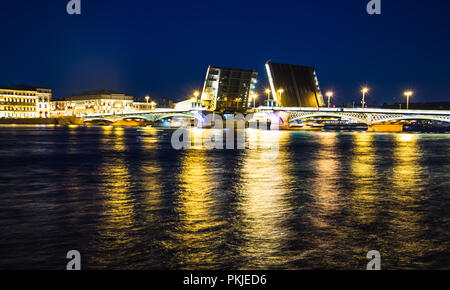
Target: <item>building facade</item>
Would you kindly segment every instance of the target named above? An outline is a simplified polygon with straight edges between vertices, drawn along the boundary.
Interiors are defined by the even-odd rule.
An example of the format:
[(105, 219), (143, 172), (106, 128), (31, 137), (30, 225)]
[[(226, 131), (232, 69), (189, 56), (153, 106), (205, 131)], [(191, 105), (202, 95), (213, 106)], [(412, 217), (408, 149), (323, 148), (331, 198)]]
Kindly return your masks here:
[(97, 91), (91, 91), (80, 94), (67, 97), (63, 100), (57, 100), (52, 102), (52, 117), (72, 116), (81, 117), (88, 115), (116, 114), (133, 112), (154, 110), (157, 104), (153, 101), (141, 102), (134, 102), (133, 97), (126, 94), (115, 92), (108, 90), (101, 90)]
[(269, 80), (272, 97), (277, 106), (290, 107), (319, 107), (324, 106), (324, 103), (317, 76), (316, 71), (314, 67), (275, 63), (268, 61), (265, 66)]
[(107, 90), (101, 90), (97, 91), (91, 91), (67, 97), (65, 99), (52, 102), (52, 115), (56, 117), (63, 116), (73, 116), (82, 117), (91, 114), (111, 114), (131, 112), (134, 111), (133, 101), (133, 97), (128, 95)]
[(52, 92), (48, 89), (22, 85), (23, 86), (8, 86), (0, 87), (0, 118), (45, 118), (50, 117)]
[(255, 89), (258, 75), (257, 71), (251, 70), (240, 69), (219, 67), (209, 66), (207, 72), (206, 77), (201, 95), (201, 105), (209, 110), (223, 113), (246, 112), (250, 96), (253, 94)]
[(152, 101), (153, 102), (133, 102), (133, 110), (138, 112), (141, 111), (148, 111), (153, 110), (155, 109), (157, 105), (156, 102)]

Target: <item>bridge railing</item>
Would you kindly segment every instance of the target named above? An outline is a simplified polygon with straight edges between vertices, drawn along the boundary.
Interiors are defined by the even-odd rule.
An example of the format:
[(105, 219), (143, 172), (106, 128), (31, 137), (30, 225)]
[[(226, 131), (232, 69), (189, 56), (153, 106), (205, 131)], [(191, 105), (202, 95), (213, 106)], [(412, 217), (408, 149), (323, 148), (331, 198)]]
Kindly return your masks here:
[(338, 108), (316, 107), (275, 107), (261, 106), (256, 109), (258, 110), (265, 111), (269, 110), (278, 111), (296, 111), (319, 112), (317, 111), (326, 112), (337, 112), (360, 113), (368, 113), (391, 114), (402, 114), (409, 115), (414, 114), (421, 115), (419, 114), (436, 115), (446, 115), (450, 116), (450, 111), (446, 110), (416, 110), (394, 109), (370, 108)]
[(197, 111), (204, 111), (204, 109), (186, 110), (180, 109), (163, 108), (159, 109), (144, 111), (131, 111), (116, 113), (93, 114), (91, 114), (83, 115), (86, 117), (105, 117), (118, 116), (137, 115), (154, 114), (175, 113), (185, 113)]

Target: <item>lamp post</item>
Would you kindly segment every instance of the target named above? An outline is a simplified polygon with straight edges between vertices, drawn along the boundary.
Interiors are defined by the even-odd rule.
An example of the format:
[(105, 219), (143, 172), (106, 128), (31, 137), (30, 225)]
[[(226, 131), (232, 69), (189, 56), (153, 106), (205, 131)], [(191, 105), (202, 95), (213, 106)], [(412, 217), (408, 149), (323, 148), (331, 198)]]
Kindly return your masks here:
[(326, 94), (326, 95), (328, 98), (328, 108), (330, 108), (330, 98), (335, 94), (331, 91), (328, 91)]
[(404, 94), (407, 98), (407, 102), (406, 107), (407, 111), (409, 108), (409, 97), (414, 94), (413, 93), (411, 90), (407, 90), (409, 91), (405, 91)]
[(194, 108), (198, 106), (198, 99), (199, 93), (198, 91), (194, 91), (193, 95), (194, 97), (192, 99), (192, 107), (194, 107)]
[(270, 95), (271, 91), (270, 89), (266, 89), (265, 92), (266, 93), (268, 97), (267, 102), (267, 106), (269, 106), (270, 99)]
[(151, 103), (151, 104), (153, 111), (156, 107), (156, 104), (153, 100)]
[(279, 100), (281, 100), (282, 93), (285, 91), (283, 89), (279, 89), (277, 92), (279, 93)]
[(148, 104), (150, 97), (148, 95), (146, 96), (145, 97), (146, 101)]
[(257, 107), (256, 106), (256, 100), (258, 96), (257, 94), (252, 94), (251, 98), (253, 99), (253, 108)]
[(238, 112), (239, 108), (239, 103), (241, 100), (241, 98), (237, 98), (235, 99), (236, 103), (236, 109)]
[(362, 93), (362, 107), (364, 110), (365, 106), (365, 96), (368, 92), (370, 90), (366, 87), (363, 87), (361, 91)]

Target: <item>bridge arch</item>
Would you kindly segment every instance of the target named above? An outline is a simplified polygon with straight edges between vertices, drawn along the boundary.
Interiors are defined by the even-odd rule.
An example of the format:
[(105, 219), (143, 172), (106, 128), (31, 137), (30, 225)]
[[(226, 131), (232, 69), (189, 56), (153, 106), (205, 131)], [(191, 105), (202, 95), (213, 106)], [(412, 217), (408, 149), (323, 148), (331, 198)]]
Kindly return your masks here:
[(346, 120), (353, 120), (362, 123), (368, 123), (368, 121), (364, 119), (354, 116), (347, 114), (330, 113), (326, 112), (316, 112), (318, 113), (305, 114), (290, 116), (289, 120), (287, 121), (291, 122), (295, 121), (309, 118), (326, 117), (334, 117)]
[(86, 118), (85, 117), (84, 122), (110, 122), (112, 123), (116, 121), (116, 120), (111, 118), (105, 117), (96, 117), (92, 118)]
[(171, 114), (163, 114), (155, 116), (154, 117), (152, 120), (155, 122), (163, 119), (176, 117), (185, 118), (193, 118), (199, 120), (197, 121), (202, 121), (204, 120), (203, 115), (191, 114), (177, 113), (173, 113)]
[(139, 119), (143, 120), (152, 121), (152, 118), (150, 116), (144, 115), (127, 115), (123, 116), (119, 115), (115, 118), (116, 121), (120, 120), (131, 119)]
[(137, 119), (150, 121), (154, 122), (159, 121), (163, 119), (176, 117), (185, 118), (193, 118), (201, 122), (205, 121), (206, 117), (200, 112), (150, 112), (152, 113), (132, 114), (127, 114), (100, 116), (87, 116), (84, 120), (85, 122), (100, 121), (116, 122), (116, 121), (128, 119)]

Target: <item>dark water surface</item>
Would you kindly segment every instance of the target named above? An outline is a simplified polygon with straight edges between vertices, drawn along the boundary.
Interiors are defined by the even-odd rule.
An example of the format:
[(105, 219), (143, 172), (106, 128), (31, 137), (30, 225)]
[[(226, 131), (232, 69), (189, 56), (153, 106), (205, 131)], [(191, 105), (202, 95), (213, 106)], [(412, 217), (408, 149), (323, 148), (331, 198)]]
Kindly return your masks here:
[[(228, 150), (173, 150), (170, 142), (171, 130), (166, 130), (153, 137), (136, 128), (88, 127), (71, 128), (3, 126), (0, 132), (0, 269), (66, 269), (66, 252), (75, 249), (82, 253), (82, 269), (365, 269), (367, 263), (366, 254), (370, 249), (382, 252), (382, 269), (450, 269), (450, 135), (430, 134), (321, 133), (317, 132), (281, 131), (275, 133), (280, 140), (278, 159), (264, 159), (264, 149)], [(255, 135), (267, 136), (262, 130)]]

